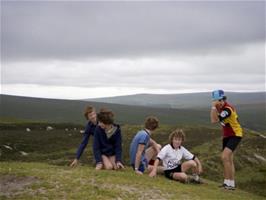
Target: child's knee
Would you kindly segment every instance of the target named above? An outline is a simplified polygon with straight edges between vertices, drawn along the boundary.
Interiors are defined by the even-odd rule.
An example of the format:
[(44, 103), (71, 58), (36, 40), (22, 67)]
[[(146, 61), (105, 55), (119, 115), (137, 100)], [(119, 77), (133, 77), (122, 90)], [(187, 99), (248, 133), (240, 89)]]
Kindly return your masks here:
[(113, 169), (113, 165), (109, 164), (108, 164), (103, 167), (107, 170), (112, 170)]
[(189, 162), (190, 166), (194, 168), (197, 167), (197, 163), (193, 160), (190, 160)]
[(189, 160), (191, 161), (187, 161), (188, 163), (189, 168), (196, 168), (197, 167), (197, 163), (193, 160)]
[(221, 160), (224, 162), (229, 162), (230, 161), (230, 157), (228, 155), (224, 154), (221, 155)]
[(184, 173), (182, 173), (180, 177), (180, 181), (184, 183), (187, 182), (188, 176)]

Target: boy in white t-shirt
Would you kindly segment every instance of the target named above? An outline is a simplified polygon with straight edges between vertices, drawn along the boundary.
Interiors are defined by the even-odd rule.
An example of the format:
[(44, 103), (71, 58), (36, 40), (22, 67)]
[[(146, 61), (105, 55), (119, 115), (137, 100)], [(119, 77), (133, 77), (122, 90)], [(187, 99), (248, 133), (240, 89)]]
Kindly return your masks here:
[[(199, 176), (202, 172), (202, 166), (198, 158), (196, 157), (180, 144), (184, 141), (185, 135), (181, 129), (173, 131), (170, 135), (169, 140), (170, 144), (167, 145), (163, 147), (157, 156), (157, 158), (154, 164), (154, 169), (150, 172), (149, 176), (152, 177), (156, 176), (156, 169), (159, 164), (160, 161), (164, 162), (163, 163), (165, 176), (170, 179), (178, 181), (185, 183), (192, 182), (198, 183), (202, 183), (202, 182), (199, 177)], [(190, 169), (192, 170), (193, 175), (192, 177), (187, 175), (186, 172)], [(182, 159), (188, 160), (182, 163)]]

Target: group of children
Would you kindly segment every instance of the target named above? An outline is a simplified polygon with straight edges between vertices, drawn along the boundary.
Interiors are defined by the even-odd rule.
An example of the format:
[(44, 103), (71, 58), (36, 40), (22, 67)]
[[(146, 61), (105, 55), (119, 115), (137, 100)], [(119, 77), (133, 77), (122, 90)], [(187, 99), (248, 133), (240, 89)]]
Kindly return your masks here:
[[(183, 182), (188, 182), (192, 181), (196, 183), (202, 183), (198, 176), (202, 171), (202, 167), (198, 158), (196, 157), (181, 145), (184, 140), (185, 136), (182, 130), (176, 130), (171, 133), (169, 139), (169, 144), (161, 148), (161, 145), (151, 138), (152, 133), (159, 127), (159, 121), (155, 116), (150, 116), (146, 118), (144, 125), (144, 129), (139, 131), (132, 140), (130, 147), (130, 164), (137, 175), (138, 174), (142, 175), (146, 170), (150, 177), (154, 177), (158, 173), (164, 173), (167, 178)], [(79, 159), (88, 143), (90, 135), (94, 136), (93, 145), (93, 152), (96, 165), (95, 169), (98, 170), (104, 169), (109, 170), (116, 170), (125, 168), (122, 162), (122, 139), (120, 126), (114, 123), (114, 115), (112, 111), (107, 109), (101, 109), (99, 113), (96, 113), (96, 109), (91, 106), (88, 106), (85, 111), (85, 116), (88, 121), (84, 134), (83, 139), (77, 151), (76, 157), (71, 164), (71, 168), (77, 165)], [(195, 176), (187, 176), (186, 172), (187, 172), (190, 168)], [(181, 164), (182, 158), (183, 159), (189, 160)], [(161, 161), (163, 166), (159, 166)]]
[[(203, 170), (200, 160), (194, 155), (181, 145), (185, 138), (184, 130), (178, 129), (173, 131), (169, 137), (169, 143), (163, 147), (150, 137), (159, 125), (159, 121), (155, 116), (150, 116), (145, 119), (144, 128), (137, 133), (132, 140), (130, 147), (130, 163), (135, 173), (141, 175), (146, 171), (150, 177), (154, 177), (159, 173), (163, 172), (167, 178), (185, 183), (191, 182), (198, 183), (203, 183), (199, 177)], [(96, 170), (106, 169), (107, 170), (114, 170), (123, 169), (124, 165), (122, 161), (122, 139), (120, 126), (114, 122), (114, 115), (112, 111), (107, 109), (101, 109), (98, 114), (93, 106), (88, 106), (85, 111), (84, 115), (88, 122), (85, 131), (83, 139), (77, 151), (76, 158), (71, 162), (71, 167), (76, 166), (80, 157), (88, 143), (90, 135), (94, 136), (93, 145), (93, 152), (96, 163)], [(242, 131), (235, 109), (226, 102), (226, 98), (222, 90), (217, 90), (212, 93), (211, 122), (215, 123), (220, 122), (223, 127), (223, 144), (222, 159), (224, 167), (224, 182), (222, 186), (224, 189), (235, 190), (234, 176), (235, 170), (233, 160), (233, 152), (236, 148), (242, 137)], [(191, 170), (192, 176), (186, 173)], [(185, 163), (181, 161), (186, 160)]]

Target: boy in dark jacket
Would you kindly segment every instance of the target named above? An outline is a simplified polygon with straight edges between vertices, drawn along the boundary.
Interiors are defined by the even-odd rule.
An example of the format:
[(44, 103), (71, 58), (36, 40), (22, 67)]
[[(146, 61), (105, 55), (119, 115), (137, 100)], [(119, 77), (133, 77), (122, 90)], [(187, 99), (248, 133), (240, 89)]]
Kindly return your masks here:
[(124, 167), (121, 160), (122, 154), (122, 143), (121, 130), (119, 125), (115, 124), (114, 123), (114, 115), (112, 111), (105, 109), (101, 109), (101, 110), (97, 115), (98, 125), (95, 130), (94, 136), (93, 151), (96, 162), (96, 170), (105, 169), (110, 170), (115, 169), (113, 170), (124, 168)]
[(85, 110), (84, 115), (88, 122), (87, 123), (81, 144), (80, 144), (78, 149), (76, 153), (76, 157), (72, 162), (70, 165), (72, 167), (76, 167), (78, 163), (78, 161), (83, 153), (89, 141), (90, 136), (93, 136), (97, 123), (96, 109), (95, 108), (91, 106), (87, 106)]

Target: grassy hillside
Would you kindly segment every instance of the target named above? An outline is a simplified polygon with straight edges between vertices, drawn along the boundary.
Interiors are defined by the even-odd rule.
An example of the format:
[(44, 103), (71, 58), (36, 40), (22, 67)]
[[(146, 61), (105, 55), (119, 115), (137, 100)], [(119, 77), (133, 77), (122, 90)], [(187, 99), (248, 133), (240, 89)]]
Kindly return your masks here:
[[(162, 124), (177, 125), (175, 124), (202, 125), (210, 125), (209, 112), (209, 107), (205, 108), (189, 109), (182, 109), (160, 108), (137, 106), (133, 106), (113, 104), (81, 101), (48, 99), (34, 98), (0, 95), (0, 103), (1, 107), (0, 114), (0, 122), (16, 122), (21, 120), (24, 121), (47, 122), (52, 123), (67, 123), (84, 124), (83, 110), (88, 105), (93, 105), (98, 109), (102, 107), (107, 107), (113, 110), (116, 115), (116, 121), (121, 124), (142, 124), (146, 116), (151, 115), (156, 115), (160, 120)], [(237, 107), (240, 120), (244, 127), (256, 130), (266, 130), (265, 103), (253, 105), (244, 105)]]
[[(1, 166), (4, 166), (0, 173), (5, 174), (2, 170), (6, 170), (10, 168), (13, 175), (20, 175), (29, 170), (28, 176), (34, 176), (39, 173), (45, 175), (54, 177), (57, 172), (69, 180), (76, 176), (79, 179), (66, 184), (64, 179), (56, 180), (62, 189), (51, 189), (55, 187), (49, 185), (47, 190), (52, 191), (44, 194), (51, 195), (64, 194), (69, 197), (70, 193), (66, 192), (66, 188), (70, 188), (77, 184), (82, 184), (81, 188), (86, 187), (93, 187), (100, 191), (92, 194), (95, 195), (101, 195), (104, 187), (97, 185), (84, 186), (89, 182), (83, 181), (81, 177), (86, 176), (88, 180), (93, 179), (87, 174), (95, 174), (90, 167), (94, 166), (92, 153), (91, 140), (80, 161), (80, 166), (84, 166), (75, 171), (70, 170), (66, 167), (75, 156), (76, 150), (82, 139), (82, 134), (78, 131), (83, 127), (77, 126), (66, 126), (62, 124), (55, 125), (53, 131), (46, 131), (45, 127), (51, 124), (41, 124), (32, 126), (24, 123), (11, 126), (0, 126), (1, 130), (0, 139), (0, 156)], [(181, 191), (186, 191), (184, 198), (189, 199), (199, 198), (204, 199), (208, 198), (212, 199), (213, 196), (206, 196), (213, 189), (213, 194), (219, 196), (225, 192), (220, 190), (216, 187), (222, 182), (222, 165), (220, 161), (221, 137), (220, 129), (201, 126), (188, 126), (178, 125), (172, 126), (166, 125), (163, 125), (154, 133), (153, 138), (163, 145), (167, 144), (169, 133), (176, 128), (183, 128), (186, 134), (186, 141), (184, 145), (200, 158), (203, 164), (204, 172), (203, 177), (217, 183), (209, 182), (212, 187), (206, 186), (206, 194), (201, 193), (197, 198), (197, 194), (190, 194), (190, 192), (201, 192), (194, 185), (195, 190), (181, 184), (169, 186), (176, 189), (172, 194), (163, 189), (157, 194), (163, 199), (173, 199)], [(266, 134), (245, 130), (245, 137), (237, 150), (235, 158), (237, 173), (237, 188), (247, 191), (265, 198), (266, 196), (265, 188), (266, 184), (266, 152), (265, 139), (259, 134)], [(129, 145), (134, 135), (142, 127), (139, 125), (122, 125), (123, 143), (123, 159), (125, 164), (129, 164)], [(132, 179), (132, 183), (137, 183), (137, 179), (127, 178), (132, 177), (130, 170), (125, 172), (117, 173), (118, 179), (123, 179), (124, 183)], [(158, 179), (159, 183), (155, 188), (156, 192), (161, 187), (165, 188), (174, 183), (168, 182), (165, 183), (163, 177)], [(129, 195), (129, 199), (140, 198), (139, 194), (131, 196), (126, 190), (125, 194), (121, 191), (120, 198), (125, 199), (123, 195)], [(118, 197), (116, 192), (112, 193), (109, 192), (103, 198), (109, 199)], [(50, 184), (50, 177), (41, 177), (37, 179), (44, 180), (44, 185)], [(90, 192), (80, 190), (83, 195), (92, 195)], [(133, 191), (138, 192), (138, 187), (133, 184)], [(26, 127), (32, 128), (30, 132), (25, 131)], [(257, 196), (246, 196), (255, 200)], [(108, 184), (116, 180), (108, 179)], [(37, 172), (42, 170), (47, 167), (47, 171)], [(163, 196), (168, 193), (172, 195), (169, 196)], [(79, 198), (73, 194), (73, 198)], [(38, 162), (36, 165), (31, 162)], [(221, 196), (222, 199), (228, 196)], [(243, 193), (239, 191), (235, 194)], [(24, 167), (28, 168), (21, 171)], [(74, 190), (78, 189), (74, 186)], [(246, 197), (239, 195), (242, 198)], [(23, 164), (25, 162), (30, 164)], [(103, 172), (107, 174), (110, 172)], [(114, 186), (115, 188), (120, 186)]]
[(112, 109), (116, 115), (116, 121), (121, 124), (142, 124), (146, 116), (151, 115), (156, 115), (162, 123), (167, 124), (185, 123), (196, 124), (198, 123), (209, 124), (209, 111), (205, 112), (194, 110), (173, 109), (159, 108), (153, 108), (137, 106), (130, 106), (114, 104), (101, 103), (80, 101), (68, 100), (43, 99), (37, 98), (19, 97), (15, 96), (1, 95), (1, 101), (0, 120), (9, 121), (20, 119), (32, 121), (43, 121), (53, 123), (61, 123), (68, 122), (82, 124), (84, 123), (83, 111), (87, 105), (93, 105), (98, 109), (104, 107)]
[(163, 177), (158, 177), (152, 179), (146, 176), (137, 176), (129, 169), (120, 172), (106, 171), (96, 172), (93, 168), (86, 166), (81, 166), (75, 169), (71, 169), (67, 167), (50, 165), (43, 163), (29, 163), (7, 162), (2, 162), (0, 172), (0, 183), (4, 185), (0, 190), (0, 199), (18, 199), (22, 200), (35, 199), (89, 199), (93, 200), (100, 199), (121, 199), (125, 200), (146, 199), (159, 199), (161, 200), (176, 199), (233, 199), (237, 200), (250, 199), (261, 199), (261, 197), (241, 190), (233, 191), (226, 191), (217, 187), (216, 183), (209, 181), (203, 185), (187, 185), (168, 180)]

